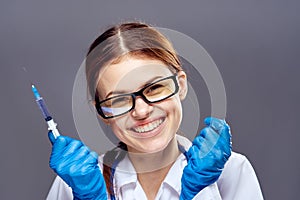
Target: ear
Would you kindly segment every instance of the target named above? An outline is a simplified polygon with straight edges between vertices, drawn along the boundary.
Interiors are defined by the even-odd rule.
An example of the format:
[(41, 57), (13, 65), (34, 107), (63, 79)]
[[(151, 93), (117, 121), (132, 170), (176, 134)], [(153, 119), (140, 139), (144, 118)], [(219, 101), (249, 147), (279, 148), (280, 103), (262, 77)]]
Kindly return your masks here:
[(179, 96), (181, 100), (184, 100), (186, 96), (188, 90), (187, 83), (187, 77), (185, 72), (184, 71), (180, 71), (177, 73), (179, 88)]

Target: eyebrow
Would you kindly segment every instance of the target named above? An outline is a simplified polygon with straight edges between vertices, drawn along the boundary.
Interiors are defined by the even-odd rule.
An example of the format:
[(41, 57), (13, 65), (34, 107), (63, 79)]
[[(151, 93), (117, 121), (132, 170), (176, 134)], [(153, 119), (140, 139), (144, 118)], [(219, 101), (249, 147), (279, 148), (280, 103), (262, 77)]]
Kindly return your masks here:
[[(131, 94), (127, 92), (129, 91), (123, 90), (116, 90), (114, 91), (110, 91), (105, 97), (105, 99), (109, 98), (109, 96), (114, 95), (127, 94)], [(140, 89), (145, 87), (152, 83), (153, 82), (157, 79), (159, 78), (163, 78), (163, 76), (156, 76), (154, 77), (149, 80), (144, 84), (140, 87)]]

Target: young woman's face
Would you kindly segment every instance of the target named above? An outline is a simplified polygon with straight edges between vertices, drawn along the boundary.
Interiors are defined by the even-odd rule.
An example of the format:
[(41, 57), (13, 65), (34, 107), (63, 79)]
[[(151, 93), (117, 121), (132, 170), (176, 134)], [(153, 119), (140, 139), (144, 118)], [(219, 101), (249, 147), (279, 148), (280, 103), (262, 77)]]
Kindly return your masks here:
[[(181, 101), (185, 96), (187, 90), (186, 75), (183, 71), (179, 71), (176, 79), (179, 86), (179, 91), (174, 95), (160, 102), (148, 104), (140, 96), (136, 96), (134, 109), (127, 113), (116, 117), (103, 120), (110, 125), (113, 131), (118, 138), (127, 145), (130, 152), (137, 152), (152, 153), (160, 151), (164, 149), (174, 137), (180, 125), (182, 117), (182, 112)], [(141, 59), (130, 57), (125, 57), (121, 62), (104, 67), (99, 74), (99, 81), (97, 87), (98, 93), (99, 91), (100, 100), (104, 100), (111, 97), (122, 94), (126, 94), (135, 92), (143, 88), (147, 85), (161, 79), (174, 75), (164, 63), (158, 60), (145, 59)]]

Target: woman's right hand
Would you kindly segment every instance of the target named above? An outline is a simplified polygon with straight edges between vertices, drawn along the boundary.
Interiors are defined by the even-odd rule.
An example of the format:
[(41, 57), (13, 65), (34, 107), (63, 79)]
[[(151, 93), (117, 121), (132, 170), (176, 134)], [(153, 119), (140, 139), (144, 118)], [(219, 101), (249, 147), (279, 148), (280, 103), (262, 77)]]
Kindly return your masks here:
[(71, 138), (66, 136), (59, 136), (55, 139), (51, 130), (48, 134), (50, 140), (53, 145), (49, 163), (51, 168), (72, 188), (74, 199), (83, 199), (102, 200), (107, 199), (106, 188), (103, 176), (98, 165), (98, 156), (96, 152), (92, 151), (80, 141)]

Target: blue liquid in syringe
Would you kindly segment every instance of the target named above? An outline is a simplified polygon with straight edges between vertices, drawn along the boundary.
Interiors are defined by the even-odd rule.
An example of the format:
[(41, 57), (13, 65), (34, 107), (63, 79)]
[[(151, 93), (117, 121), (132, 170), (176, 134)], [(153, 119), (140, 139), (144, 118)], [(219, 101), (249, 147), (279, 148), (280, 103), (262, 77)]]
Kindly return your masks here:
[(34, 94), (36, 101), (42, 113), (44, 118), (46, 121), (50, 121), (52, 118), (49, 112), (43, 99), (40, 95), (35, 86), (32, 83), (32, 90)]

